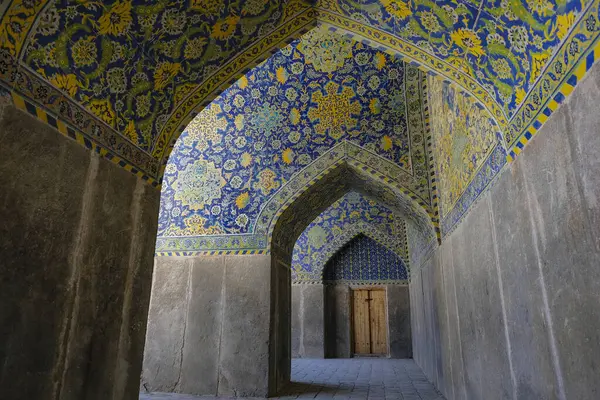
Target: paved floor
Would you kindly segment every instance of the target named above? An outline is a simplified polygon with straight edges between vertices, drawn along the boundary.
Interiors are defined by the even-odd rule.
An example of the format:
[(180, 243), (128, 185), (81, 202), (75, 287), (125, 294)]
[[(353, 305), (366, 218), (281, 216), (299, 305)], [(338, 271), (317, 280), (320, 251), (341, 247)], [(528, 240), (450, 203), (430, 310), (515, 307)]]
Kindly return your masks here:
[[(292, 361), (292, 384), (278, 399), (312, 398), (321, 399), (349, 399), (388, 400), (392, 399), (403, 400), (445, 400), (442, 396), (427, 379), (413, 360), (404, 360), (357, 358), (353, 359), (300, 359)], [(184, 395), (154, 393), (154, 394), (140, 394), (140, 400), (182, 400), (227, 399), (208, 396), (199, 397)]]

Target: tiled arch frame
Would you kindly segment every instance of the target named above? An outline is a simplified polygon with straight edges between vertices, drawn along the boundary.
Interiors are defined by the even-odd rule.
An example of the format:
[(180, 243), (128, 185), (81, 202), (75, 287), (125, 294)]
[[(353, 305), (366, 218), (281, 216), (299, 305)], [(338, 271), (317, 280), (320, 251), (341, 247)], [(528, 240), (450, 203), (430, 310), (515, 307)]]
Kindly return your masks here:
[(439, 230), (436, 224), (436, 216), (429, 203), (415, 195), (412, 189), (416, 185), (411, 176), (392, 163), (348, 141), (344, 141), (320, 157), (294, 177), (267, 202), (258, 217), (255, 233), (266, 236), (267, 244), (271, 251), (291, 257), (294, 244), (307, 225), (331, 204), (350, 190), (362, 192), (404, 217), (412, 220), (419, 230), (436, 232), (439, 238)]
[(306, 278), (298, 276), (294, 277), (294, 272), (292, 272), (292, 283), (299, 284), (323, 283), (323, 278), (324, 268), (329, 259), (343, 247), (352, 240), (361, 234), (370, 238), (392, 252), (402, 260), (406, 267), (409, 278), (410, 279), (409, 259), (407, 249), (400, 244), (397, 237), (394, 237), (382, 231), (373, 225), (362, 221), (360, 221), (345, 227), (341, 235), (335, 237), (333, 241), (327, 243), (321, 248), (313, 271), (306, 274), (311, 276)]
[[(421, 229), (435, 232), (440, 239), (436, 212), (429, 198), (423, 199), (416, 194), (420, 185), (409, 173), (392, 162), (351, 142), (343, 141), (319, 157), (296, 174), (287, 182), (264, 204), (256, 221), (253, 233), (233, 235), (209, 235), (194, 237), (158, 237), (156, 248), (156, 256), (180, 256), (230, 254), (236, 255), (251, 254), (267, 254), (271, 251), (273, 238), (276, 244), (284, 247), (286, 252), (290, 255), (297, 238), (308, 224), (326, 208), (352, 188), (360, 190), (356, 185), (366, 186), (371, 185), (381, 190), (370, 197), (386, 197), (388, 208), (402, 211), (405, 217), (412, 218)], [(293, 238), (286, 235), (289, 230), (276, 231), (276, 225), (283, 222), (282, 217), (290, 219), (290, 206), (297, 205), (302, 195), (325, 183), (330, 184), (329, 191), (330, 197), (301, 211), (302, 216), (292, 215), (293, 220), (301, 225)], [(322, 207), (320, 211), (315, 207)]]

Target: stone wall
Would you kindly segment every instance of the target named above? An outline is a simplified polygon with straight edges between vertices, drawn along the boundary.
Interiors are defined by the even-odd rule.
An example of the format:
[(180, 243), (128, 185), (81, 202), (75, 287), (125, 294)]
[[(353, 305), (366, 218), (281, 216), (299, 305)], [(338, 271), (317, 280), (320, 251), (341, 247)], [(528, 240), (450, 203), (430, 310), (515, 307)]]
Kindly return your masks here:
[[(182, 393), (201, 395), (250, 396), (265, 397), (269, 391), (269, 374), (274, 374), (270, 367), (270, 347), (276, 338), (270, 338), (274, 292), (273, 287), (278, 285), (272, 281), (281, 276), (272, 277), (271, 255), (245, 255), (238, 256), (156, 257), (142, 379), (142, 391)], [(271, 390), (276, 391), (277, 383), (271, 383)], [(286, 282), (289, 289), (289, 267)], [(285, 292), (278, 301), (284, 301)]]
[(414, 358), (426, 374), (449, 399), (568, 399), (600, 399), (600, 308), (600, 111), (600, 66), (596, 65), (568, 99), (552, 116), (512, 165), (504, 170), (493, 186), (470, 211), (464, 220), (417, 272), (413, 267), (411, 289)]
[[(351, 316), (351, 285), (338, 284), (334, 285), (298, 284), (292, 286), (292, 358), (349, 358), (353, 356), (352, 347)], [(409, 293), (408, 286), (402, 285), (383, 285), (386, 289), (387, 296), (388, 332), (389, 354), (390, 358), (412, 358)]]
[(324, 286), (321, 284), (298, 284), (292, 286), (292, 358), (324, 358), (325, 347), (324, 342), (325, 329), (324, 322)]
[(2, 398), (48, 400), (137, 399), (151, 283), (153, 254), (157, 228), (159, 193), (129, 172), (104, 159), (46, 125), (11, 106), (4, 106), (0, 114), (0, 282), (0, 383)]

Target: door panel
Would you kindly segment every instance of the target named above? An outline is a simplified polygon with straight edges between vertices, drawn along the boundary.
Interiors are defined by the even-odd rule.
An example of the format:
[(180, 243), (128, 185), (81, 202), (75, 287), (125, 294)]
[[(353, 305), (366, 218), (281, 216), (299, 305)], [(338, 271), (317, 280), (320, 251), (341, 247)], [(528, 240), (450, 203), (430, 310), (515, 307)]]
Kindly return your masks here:
[(387, 354), (387, 330), (385, 306), (385, 291), (381, 290), (371, 290), (370, 295), (371, 301), (369, 301), (370, 305), (369, 316), (370, 314), (371, 350), (372, 354)]
[(369, 290), (355, 290), (353, 293), (353, 316), (354, 338), (354, 353), (359, 354), (371, 354), (370, 326), (369, 321)]

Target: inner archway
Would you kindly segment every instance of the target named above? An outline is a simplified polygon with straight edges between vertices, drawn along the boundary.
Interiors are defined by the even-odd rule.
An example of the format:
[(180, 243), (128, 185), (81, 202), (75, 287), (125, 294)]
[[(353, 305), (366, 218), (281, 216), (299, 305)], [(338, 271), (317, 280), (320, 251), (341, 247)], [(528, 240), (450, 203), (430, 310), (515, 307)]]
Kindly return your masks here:
[(310, 183), (290, 204), (286, 204), (283, 210), (274, 222), (271, 229), (271, 281), (275, 287), (271, 287), (273, 316), (271, 323), (271, 336), (269, 352), (270, 358), (270, 383), (280, 390), (288, 384), (290, 379), (291, 351), (291, 304), (290, 300), (291, 286), (292, 251), (298, 237), (319, 214), (350, 190), (360, 192), (393, 210), (424, 230), (434, 231), (430, 216), (420, 207), (415, 205), (413, 200), (376, 176), (371, 176), (362, 169), (351, 163), (344, 161), (328, 171), (319, 179)]
[[(342, 287), (373, 285), (386, 289), (393, 285), (407, 285), (409, 276), (406, 230), (404, 218), (374, 200), (354, 191), (350, 191), (330, 206), (307, 226), (296, 242), (293, 252), (292, 265), (292, 358), (319, 358), (336, 356), (346, 358), (351, 356), (349, 339), (350, 335), (347, 297), (340, 296), (340, 307), (335, 307), (329, 313), (327, 305), (335, 304), (334, 286), (343, 291)], [(325, 264), (358, 236), (368, 237), (368, 243), (361, 242), (358, 248), (352, 248), (345, 263), (338, 263), (332, 268), (325, 269)], [(343, 350), (335, 352), (326, 350), (327, 334), (335, 331), (336, 316), (339, 321), (340, 331), (341, 345)], [(386, 350), (387, 354), (398, 358), (398, 352)], [(401, 303), (404, 307), (408, 307), (408, 301)], [(328, 346), (333, 351), (336, 346)]]

